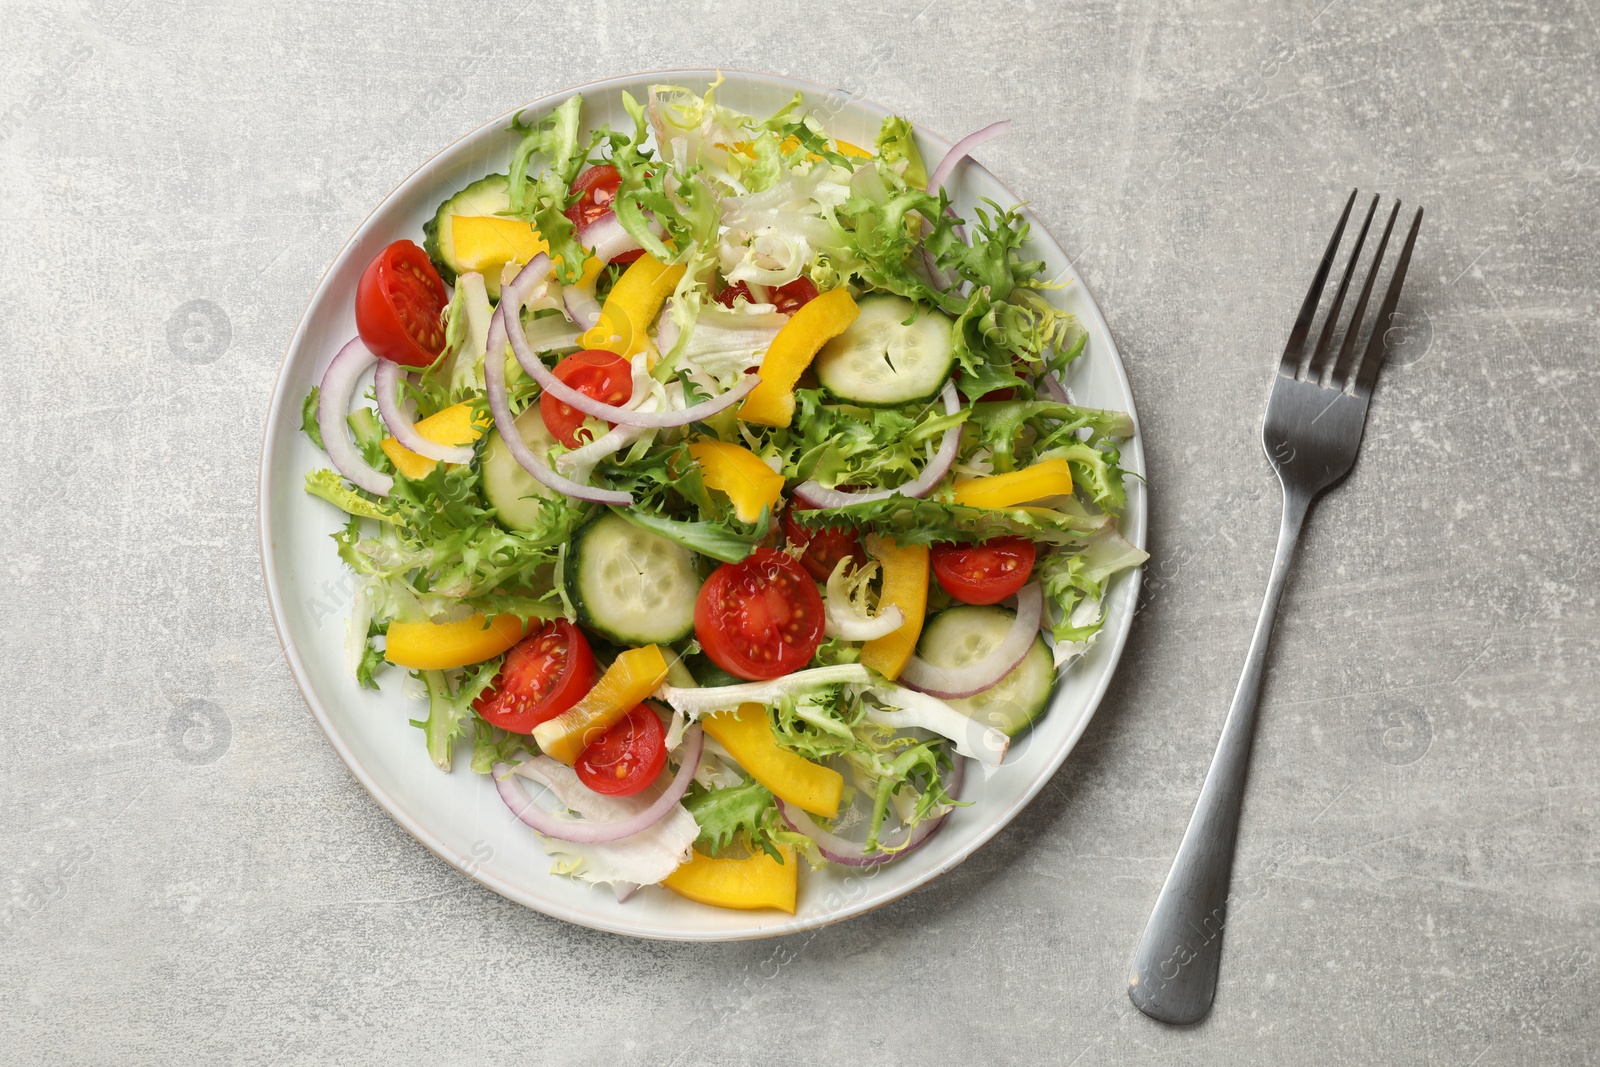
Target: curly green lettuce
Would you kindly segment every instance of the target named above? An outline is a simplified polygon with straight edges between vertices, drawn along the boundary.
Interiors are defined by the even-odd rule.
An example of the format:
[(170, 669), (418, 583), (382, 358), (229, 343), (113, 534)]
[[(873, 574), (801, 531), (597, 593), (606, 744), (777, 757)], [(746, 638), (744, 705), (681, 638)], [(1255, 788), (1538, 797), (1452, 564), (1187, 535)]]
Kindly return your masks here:
[(772, 793), (754, 779), (746, 779), (742, 784), (702, 791), (699, 786), (682, 802), (699, 826), (701, 832), (696, 844), (713, 857), (738, 842), (763, 851), (782, 862), (782, 858), (774, 839), (785, 831)]
[[(537, 122), (525, 121), (521, 113), (514, 118), (510, 129), (523, 135), (513, 155), (509, 173), (510, 213), (533, 224), (549, 246), (552, 261), (559, 258), (558, 275), (564, 283), (577, 281), (587, 254), (577, 240), (572, 222), (566, 217), (570, 186), (602, 135), (595, 133), (587, 146), (580, 147), (581, 95), (575, 94)], [(534, 158), (543, 157), (547, 163), (535, 179), (528, 178)]]
[[(428, 755), (441, 770), (451, 770), (454, 742), (470, 733), (477, 716), (471, 704), (494, 682), (503, 659), (497, 657), (460, 672), (422, 671), (421, 676), (428, 692), (429, 714), (425, 720), (412, 720), (411, 724), (424, 732)], [(451, 674), (460, 676), (452, 681)]]

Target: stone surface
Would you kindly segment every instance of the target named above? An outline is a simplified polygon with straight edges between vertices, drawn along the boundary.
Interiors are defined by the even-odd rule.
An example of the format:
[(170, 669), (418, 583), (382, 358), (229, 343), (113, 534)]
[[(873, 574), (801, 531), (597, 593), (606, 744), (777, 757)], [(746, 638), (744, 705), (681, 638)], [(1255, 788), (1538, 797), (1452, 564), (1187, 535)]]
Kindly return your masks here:
[[(1600, 1057), (1598, 584), (1600, 226), (1600, 27), (1590, 0), (1565, 2), (991, 3), (590, 5), (576, 12), (530, 3), (205, 4), (110, 0), (44, 5), (0, 4), (0, 302), (4, 572), (0, 993), (0, 1062), (147, 1064), (186, 1062), (897, 1063), (1591, 1063)], [(696, 947), (634, 942), (567, 926), (498, 899), (424, 851), (367, 798), (325, 743), (281, 661), (257, 566), (255, 480), (262, 417), (285, 345), (325, 265), (380, 196), (429, 155), (488, 117), (561, 86), (639, 69), (715, 65), (786, 72), (863, 93), (947, 135), (1010, 115), (1016, 129), (981, 152), (1071, 251), (1120, 339), (1138, 399), (1153, 487), (1150, 581), (1119, 680), (1073, 756), (1035, 805), (963, 868), (910, 898), (848, 924), (776, 942)], [(1220, 996), (1205, 1024), (1169, 1030), (1130, 1009), (1123, 972), (1190, 812), (1241, 662), (1269, 565), (1279, 504), (1256, 438), (1269, 372), (1338, 203), (1357, 184), (1428, 206), (1397, 339), (1355, 475), (1314, 513), (1277, 635), (1246, 809)]]

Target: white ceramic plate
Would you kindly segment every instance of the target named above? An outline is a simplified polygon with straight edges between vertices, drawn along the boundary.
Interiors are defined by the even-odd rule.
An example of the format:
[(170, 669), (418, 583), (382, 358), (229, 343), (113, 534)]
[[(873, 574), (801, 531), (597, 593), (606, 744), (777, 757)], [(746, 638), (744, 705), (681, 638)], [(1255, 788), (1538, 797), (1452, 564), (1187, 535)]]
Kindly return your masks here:
[[(274, 618), (291, 670), (317, 720), (340, 757), (382, 807), (425, 846), (495, 892), (541, 912), (592, 928), (647, 938), (708, 941), (765, 937), (810, 929), (866, 912), (926, 884), (964, 860), (1014, 818), (1062, 764), (1100, 702), (1126, 642), (1140, 575), (1119, 575), (1109, 598), (1110, 618), (1092, 651), (1069, 668), (1049, 712), (987, 779), (971, 764), (962, 796), (973, 805), (957, 809), (926, 844), (902, 860), (861, 871), (803, 871), (797, 915), (725, 910), (696, 904), (654, 887), (618, 904), (610, 891), (549, 873), (551, 862), (533, 833), (508, 813), (488, 778), (470, 773), (460, 753), (454, 773), (440, 773), (428, 759), (419, 731), (407, 723), (426, 709), (400, 694), (401, 671), (389, 671), (382, 692), (362, 691), (344, 669), (342, 645), (350, 583), (328, 537), (341, 524), (339, 512), (302, 491), (304, 475), (328, 461), (299, 431), (301, 402), (341, 345), (355, 334), (352, 297), (362, 268), (389, 242), (404, 237), (420, 241), (422, 225), (445, 197), (487, 173), (505, 171), (516, 137), (506, 132), (509, 114), (488, 123), (438, 154), (388, 195), (348, 242), (322, 280), (288, 348), (266, 424), (260, 479), (260, 517), (264, 576)], [(1090, 331), (1086, 351), (1067, 381), (1081, 404), (1134, 411), (1129, 384), (1105, 321), (1060, 247), (1033, 220), (1031, 257), (1046, 261), (1046, 275), (1071, 283), (1055, 295)], [(721, 101), (751, 114), (769, 114), (799, 90), (833, 136), (870, 146), (887, 110), (844, 93), (774, 75), (731, 73), (719, 93)], [(676, 71), (616, 78), (552, 95), (527, 106), (541, 113), (582, 91), (586, 124), (627, 124), (619, 93), (626, 90), (642, 101), (650, 84), (671, 83), (702, 90), (716, 75), (711, 71)], [(961, 165), (947, 187), (961, 207), (986, 197), (1007, 205), (1019, 200), (986, 170), (970, 161)], [(1135, 544), (1144, 544), (1146, 513), (1143, 485), (1131, 478), (1125, 533)], [(920, 130), (920, 147), (931, 169), (950, 143)], [(1142, 445), (1136, 436), (1122, 451), (1126, 468), (1143, 473)]]

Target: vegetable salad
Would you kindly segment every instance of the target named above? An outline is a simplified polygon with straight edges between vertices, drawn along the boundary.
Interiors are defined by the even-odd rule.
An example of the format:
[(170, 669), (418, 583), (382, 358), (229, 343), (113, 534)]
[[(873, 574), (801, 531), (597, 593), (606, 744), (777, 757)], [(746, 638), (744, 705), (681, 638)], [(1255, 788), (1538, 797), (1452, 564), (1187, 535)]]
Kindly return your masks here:
[[(303, 428), (332, 464), (307, 475), (306, 489), (346, 514), (335, 547), (358, 581), (345, 644), (350, 671), (363, 687), (404, 671), (426, 753), (442, 772), (488, 774), (509, 811), (538, 834), (558, 872), (628, 894), (650, 884), (712, 906), (796, 910), (803, 867), (889, 863), (925, 842), (960, 800), (966, 766), (999, 767), (1012, 740), (1047, 712), (1058, 674), (1100, 631), (1109, 579), (1146, 559), (1117, 529), (1127, 493), (1118, 445), (1135, 430), (1128, 414), (1078, 406), (1063, 383), (1086, 347), (1086, 331), (1052, 302), (1041, 262), (1025, 258), (1028, 225), (1018, 210), (988, 203), (958, 215), (942, 186), (967, 153), (1003, 123), (965, 140), (929, 172), (905, 119), (888, 119), (870, 147), (833, 139), (797, 97), (773, 115), (751, 116), (681, 87), (656, 85), (642, 102), (623, 93), (629, 124), (589, 128), (581, 96), (512, 123), (509, 165), (447, 198), (420, 234), (397, 237), (367, 268), (354, 295), (358, 331), (305, 401)], [(370, 371), (372, 408), (356, 402)]]

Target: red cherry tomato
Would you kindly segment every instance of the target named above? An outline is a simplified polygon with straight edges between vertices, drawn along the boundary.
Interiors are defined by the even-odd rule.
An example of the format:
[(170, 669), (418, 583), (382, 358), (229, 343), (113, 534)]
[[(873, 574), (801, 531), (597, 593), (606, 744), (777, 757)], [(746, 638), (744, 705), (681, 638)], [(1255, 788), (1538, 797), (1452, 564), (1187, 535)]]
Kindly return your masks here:
[(742, 563), (720, 565), (701, 588), (696, 604), (695, 625), (697, 639), (710, 659), (728, 673), (749, 680), (772, 679), (800, 669), (809, 662), (823, 639), (824, 605), (813, 579), (790, 556), (771, 548), (759, 548)]
[(738, 298), (742, 296), (747, 303), (756, 303), (755, 299), (747, 284), (741, 281), (725, 288), (715, 298), (718, 303), (730, 309), (734, 308)]
[(580, 781), (596, 793), (626, 797), (638, 793), (655, 781), (665, 764), (667, 754), (663, 726), (657, 713), (640, 704), (584, 749), (574, 767)]
[(527, 636), (510, 650), (491, 688), (477, 698), (472, 705), (489, 724), (518, 734), (529, 734), (538, 725), (573, 707), (593, 686), (595, 678), (595, 662), (589, 645), (579, 629), (564, 618), (547, 623)]
[[(574, 180), (569, 193), (578, 199), (567, 208), (565, 214), (572, 223), (575, 231), (580, 233), (590, 225), (613, 213), (613, 205), (621, 183), (621, 177), (616, 167), (610, 164), (599, 164), (582, 171)], [(630, 263), (644, 253), (641, 248), (616, 255), (610, 262), (621, 264)]]
[(931, 568), (945, 590), (954, 598), (968, 604), (981, 605), (995, 604), (1015, 594), (1028, 581), (1036, 558), (1034, 543), (1019, 537), (1003, 537), (972, 545), (936, 544), (931, 551)]
[(791, 315), (818, 295), (818, 290), (808, 277), (801, 276), (795, 280), (770, 290), (769, 300), (779, 312)]
[[(584, 350), (564, 358), (553, 369), (554, 375), (564, 383), (588, 396), (614, 406), (628, 402), (632, 393), (632, 370), (630, 362), (615, 353), (602, 350)], [(539, 401), (541, 415), (548, 430), (567, 447), (574, 448), (592, 437), (591, 430), (581, 428), (588, 416), (546, 392)]]
[[(782, 286), (769, 289), (768, 303), (773, 304), (778, 312), (791, 315), (800, 308), (818, 295), (818, 290), (808, 278), (801, 277)], [(747, 284), (741, 281), (724, 288), (715, 298), (717, 302), (730, 309), (734, 307), (738, 298), (743, 297), (747, 303), (759, 303)]]
[(844, 526), (833, 526), (811, 529), (802, 526), (791, 517), (795, 509), (810, 510), (803, 504), (796, 500), (783, 515), (781, 524), (786, 542), (792, 546), (802, 546), (805, 550), (799, 561), (807, 572), (819, 582), (826, 582), (841, 559), (854, 558), (858, 565), (866, 562), (866, 556), (861, 540), (852, 528)]
[(366, 268), (358, 283), (355, 312), (358, 333), (366, 347), (375, 355), (406, 366), (425, 367), (431, 365), (445, 346), (445, 333), (439, 317), (448, 301), (443, 281), (422, 249), (407, 239), (391, 243)]

